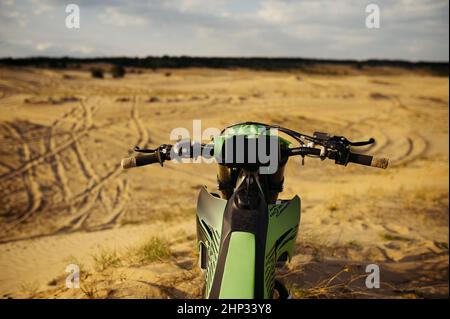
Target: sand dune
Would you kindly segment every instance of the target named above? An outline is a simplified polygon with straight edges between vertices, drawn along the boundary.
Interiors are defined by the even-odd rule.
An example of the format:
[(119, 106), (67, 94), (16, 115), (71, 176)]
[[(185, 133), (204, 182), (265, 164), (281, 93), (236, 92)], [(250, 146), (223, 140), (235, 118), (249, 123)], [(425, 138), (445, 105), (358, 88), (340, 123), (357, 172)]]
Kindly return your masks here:
[[(215, 189), (215, 166), (203, 164), (153, 166), (124, 172), (119, 167), (120, 159), (136, 146), (154, 146), (169, 142), (170, 131), (177, 126), (192, 130), (193, 119), (201, 119), (203, 128), (224, 126), (245, 120), (278, 124), (310, 134), (316, 131), (323, 131), (357, 140), (374, 137), (378, 143), (363, 150), (367, 153), (390, 158), (390, 168), (385, 171), (353, 165), (343, 167), (307, 158), (304, 167), (297, 158), (288, 163), (283, 199), (300, 194), (303, 209), (296, 255), (291, 264), (279, 272), (297, 297), (387, 297), (391, 298), (448, 297), (448, 230), (449, 136), (448, 79), (403, 71), (397, 75), (356, 74), (347, 76), (313, 75), (297, 72), (191, 69), (171, 71), (159, 70), (127, 75), (124, 79), (93, 79), (84, 71), (0, 68), (0, 291), (3, 297), (120, 297), (199, 298), (201, 289), (201, 275), (196, 266), (195, 243), (195, 201), (201, 184)], [(172, 248), (170, 257), (150, 262), (137, 263), (129, 258), (129, 249), (154, 236), (164, 238)], [(85, 289), (68, 289), (64, 287), (65, 267), (72, 260), (83, 264)], [(367, 291), (362, 278), (366, 264), (379, 263), (383, 283), (381, 289)], [(101, 250), (114, 251), (119, 261), (99, 270), (93, 257)]]

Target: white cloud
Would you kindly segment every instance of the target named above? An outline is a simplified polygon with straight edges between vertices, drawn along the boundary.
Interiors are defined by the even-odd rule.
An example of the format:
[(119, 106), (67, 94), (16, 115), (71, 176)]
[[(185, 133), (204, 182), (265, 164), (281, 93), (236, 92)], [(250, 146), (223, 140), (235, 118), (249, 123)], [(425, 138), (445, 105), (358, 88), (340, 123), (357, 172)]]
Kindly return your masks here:
[[(82, 27), (77, 31), (64, 29), (64, 12), (62, 8), (57, 15), (52, 13), (52, 8), (60, 8), (61, 0), (0, 0), (0, 56), (10, 55), (23, 56), (36, 54), (38, 43), (41, 51), (50, 56), (67, 55), (179, 55), (296, 56), (340, 59), (353, 58), (359, 59), (377, 58), (448, 61), (449, 35), (448, 22), (448, 0), (339, 0), (213, 0), (113, 0), (106, 2), (95, 0), (76, 0), (81, 9)], [(381, 8), (381, 30), (368, 30), (364, 23), (366, 15), (365, 5), (375, 1)], [(32, 45), (18, 44), (19, 39), (32, 39)]]
[(91, 47), (82, 45), (80, 46), (75, 46), (70, 48), (70, 52), (77, 53), (86, 54), (90, 54), (95, 52), (95, 49)]
[(205, 6), (209, 6), (207, 5), (212, 2), (209, 1), (201, 0), (182, 0), (177, 2), (181, 11), (194, 11), (199, 9), (200, 8), (204, 8)]
[(279, 1), (270, 0), (262, 2), (261, 8), (257, 11), (256, 16), (263, 20), (270, 23), (279, 24), (287, 24), (293, 21), (295, 17), (295, 10), (293, 10), (292, 6), (285, 2)]
[(30, 0), (33, 5), (33, 14), (36, 15), (41, 15), (49, 11), (53, 10), (53, 6), (49, 5), (47, 1), (43, 0)]
[(213, 0), (215, 1), (207, 0), (169, 0), (163, 2), (163, 6), (177, 10), (181, 12), (196, 13), (206, 13), (212, 15), (222, 15), (227, 13), (225, 9), (226, 0)]
[(48, 42), (41, 42), (43, 43), (39, 43), (35, 45), (35, 49), (38, 51), (43, 52), (41, 51), (45, 51), (47, 50), (53, 46), (53, 44)]
[(14, 5), (15, 1), (16, 0), (2, 0), (1, 3), (5, 4), (9, 6), (10, 6)]
[(22, 28), (26, 27), (28, 24), (27, 16), (24, 14), (18, 11), (12, 10), (14, 11), (9, 10), (5, 10), (0, 12), (0, 16), (2, 16), (8, 19), (13, 21), (19, 25)]
[(256, 12), (256, 16), (261, 20), (267, 22), (286, 26), (294, 24), (328, 24), (331, 22), (344, 21), (350, 16), (359, 16), (363, 17), (365, 14), (364, 10), (365, 6), (363, 2), (341, 1), (319, 0), (310, 1), (308, 0), (299, 1), (279, 0), (263, 0), (258, 11)]
[(142, 17), (135, 15), (127, 14), (122, 12), (118, 9), (113, 7), (108, 7), (105, 11), (99, 15), (100, 21), (104, 24), (116, 26), (120, 27), (135, 26), (141, 26), (147, 24), (147, 20)]
[(6, 17), (12, 18), (16, 18), (20, 16), (20, 13), (16, 11), (11, 11), (7, 12), (3, 12), (2, 15), (4, 15)]

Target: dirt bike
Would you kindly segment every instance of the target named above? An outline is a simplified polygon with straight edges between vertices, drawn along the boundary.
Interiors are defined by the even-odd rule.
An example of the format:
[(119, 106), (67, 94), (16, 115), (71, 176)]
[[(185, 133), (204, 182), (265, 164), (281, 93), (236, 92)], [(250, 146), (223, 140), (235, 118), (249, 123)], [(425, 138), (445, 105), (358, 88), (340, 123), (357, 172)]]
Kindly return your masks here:
[[(227, 127), (208, 144), (194, 143), (184, 140), (172, 145), (164, 144), (155, 149), (145, 149), (135, 148), (136, 152), (149, 154), (130, 157), (122, 160), (123, 169), (157, 163), (163, 165), (164, 161), (182, 158), (210, 157), (214, 155), (218, 163), (218, 189), (222, 196), (208, 191), (204, 185), (200, 191), (197, 203), (197, 232), (199, 255), (199, 264), (205, 275), (204, 298), (289, 298), (289, 292), (281, 282), (275, 279), (275, 269), (292, 259), (301, 213), (301, 202), (298, 196), (288, 200), (279, 200), (278, 195), (283, 190), (284, 176), (284, 168), (290, 156), (301, 156), (303, 163), (305, 156), (333, 160), (336, 164), (345, 166), (349, 163), (353, 163), (386, 169), (388, 165), (388, 160), (352, 152), (351, 148), (375, 143), (375, 139), (359, 142), (352, 142), (342, 136), (332, 136), (325, 133), (317, 132), (310, 136), (283, 127), (253, 122), (244, 122)], [(275, 142), (278, 163), (276, 171), (262, 175), (261, 168), (268, 164), (254, 158), (255, 153), (261, 150), (251, 146), (251, 141), (262, 137), (268, 144)], [(299, 147), (292, 147), (292, 142), (279, 134), (280, 132), (298, 143)], [(240, 137), (244, 143), (239, 146), (236, 142)], [(194, 154), (195, 146), (203, 152)], [(271, 133), (276, 128), (276, 134)]]

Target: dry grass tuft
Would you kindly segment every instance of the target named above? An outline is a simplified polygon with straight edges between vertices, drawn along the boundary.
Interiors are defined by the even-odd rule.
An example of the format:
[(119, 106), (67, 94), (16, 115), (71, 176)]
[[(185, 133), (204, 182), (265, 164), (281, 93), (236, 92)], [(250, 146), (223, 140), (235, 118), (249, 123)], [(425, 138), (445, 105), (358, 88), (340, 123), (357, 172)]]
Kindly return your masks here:
[(151, 237), (150, 239), (138, 247), (131, 250), (132, 255), (138, 259), (138, 262), (144, 263), (158, 261), (163, 261), (167, 259), (171, 256), (171, 252), (168, 241), (164, 239), (157, 237)]
[(314, 299), (325, 298), (329, 299), (338, 298), (352, 298), (356, 294), (360, 294), (364, 292), (358, 291), (351, 287), (352, 283), (356, 281), (366, 277), (366, 275), (362, 275), (350, 276), (350, 278), (346, 280), (341, 280), (340, 276), (344, 274), (349, 272), (349, 268), (346, 267), (334, 275), (321, 281), (317, 283), (313, 286), (308, 288), (298, 288), (295, 284), (289, 288), (294, 298), (309, 299)]
[(116, 251), (112, 250), (110, 251), (105, 249), (101, 249), (97, 254), (92, 255), (92, 257), (94, 261), (94, 266), (97, 271), (103, 271), (111, 267), (116, 267), (120, 266), (121, 262), (119, 257)]
[(32, 281), (30, 282), (23, 282), (20, 287), (21, 292), (26, 296), (26, 297), (31, 299), (36, 297), (39, 289), (39, 285), (36, 281)]

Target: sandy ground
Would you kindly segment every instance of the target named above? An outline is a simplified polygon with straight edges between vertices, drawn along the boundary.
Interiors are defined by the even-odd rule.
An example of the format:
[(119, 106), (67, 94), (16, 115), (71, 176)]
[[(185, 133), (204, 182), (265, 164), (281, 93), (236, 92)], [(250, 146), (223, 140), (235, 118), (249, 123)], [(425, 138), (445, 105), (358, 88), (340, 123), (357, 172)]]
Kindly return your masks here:
[[(170, 131), (177, 126), (192, 130), (192, 120), (201, 119), (203, 128), (222, 127), (244, 120), (278, 124), (310, 134), (317, 130), (345, 136), (354, 140), (375, 137), (377, 144), (366, 149), (367, 153), (390, 158), (390, 166), (387, 171), (352, 165), (343, 167), (309, 158), (302, 167), (299, 159), (291, 160), (287, 167), (284, 198), (299, 194), (302, 199), (302, 218), (295, 257), (290, 264), (279, 271), (295, 297), (363, 297), (398, 298), (448, 297), (448, 253), (449, 115), (448, 78), (394, 71), (376, 75), (365, 72), (338, 76), (309, 74), (298, 72), (261, 72), (241, 70), (214, 70), (202, 69), (145, 71), (141, 74), (129, 74), (123, 79), (92, 79), (86, 71), (1, 68), (0, 76), (0, 293), (2, 297), (32, 297), (81, 298), (90, 297), (199, 298), (201, 289), (201, 274), (197, 268), (195, 248), (195, 202), (201, 184), (215, 189), (215, 166), (207, 164), (195, 164), (155, 166), (121, 172), (119, 162), (135, 145), (154, 146), (169, 142)], [(147, 263), (128, 262), (127, 251), (154, 236), (162, 238), (170, 244), (171, 257)], [(65, 268), (70, 262), (82, 265), (82, 289), (67, 289), (64, 284)], [(382, 283), (380, 289), (366, 289), (364, 283), (366, 264), (379, 264)], [(98, 251), (114, 251), (119, 261), (98, 270)]]

